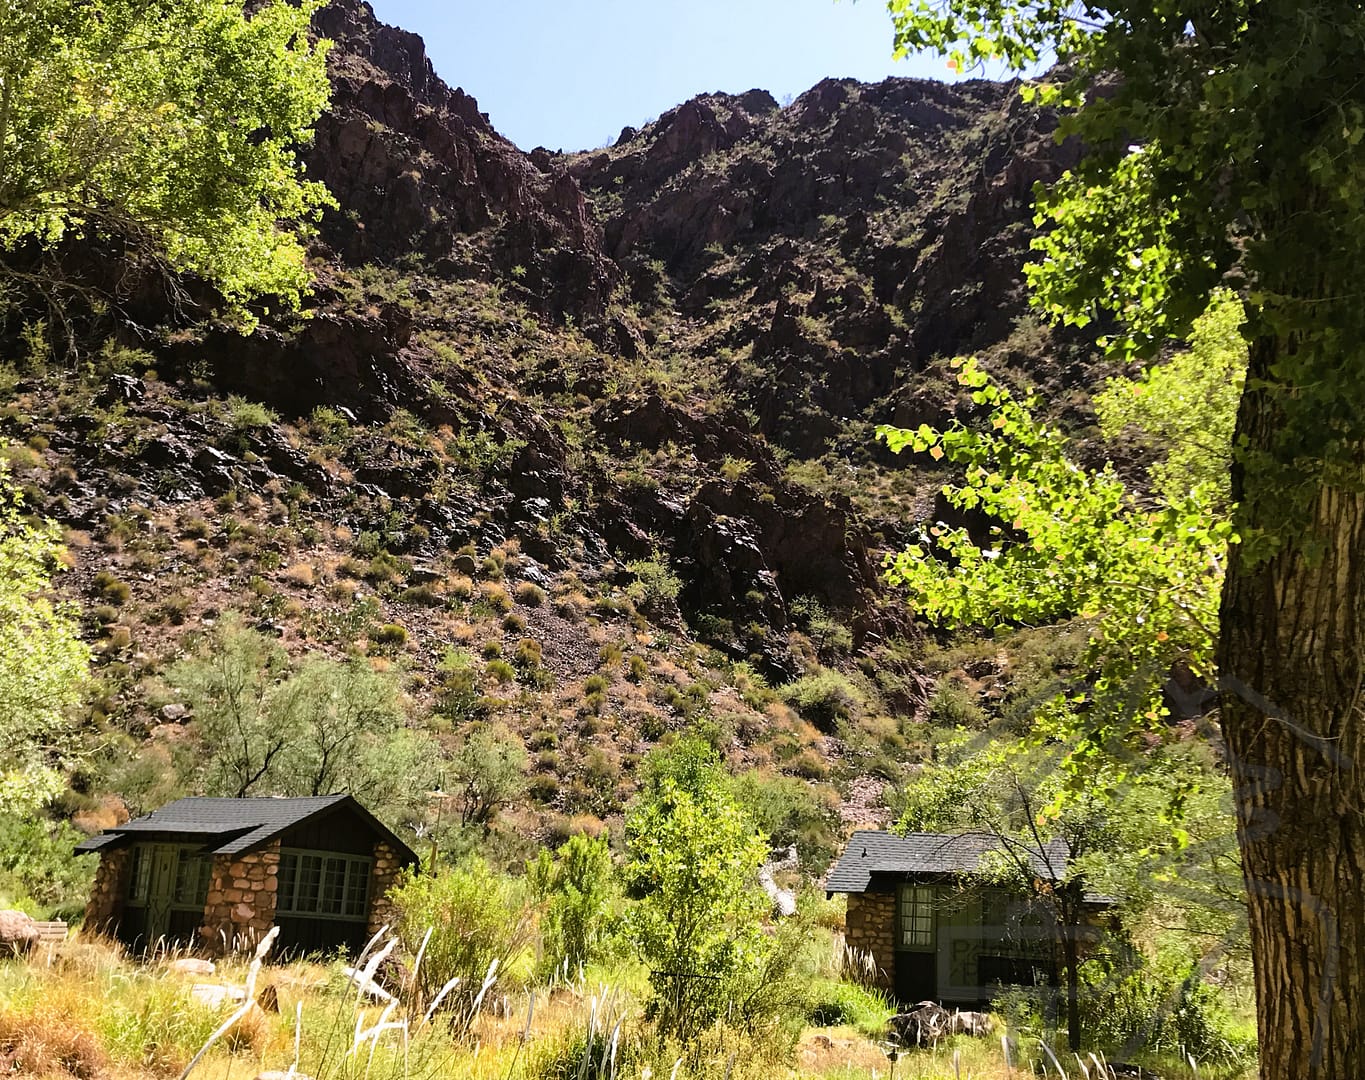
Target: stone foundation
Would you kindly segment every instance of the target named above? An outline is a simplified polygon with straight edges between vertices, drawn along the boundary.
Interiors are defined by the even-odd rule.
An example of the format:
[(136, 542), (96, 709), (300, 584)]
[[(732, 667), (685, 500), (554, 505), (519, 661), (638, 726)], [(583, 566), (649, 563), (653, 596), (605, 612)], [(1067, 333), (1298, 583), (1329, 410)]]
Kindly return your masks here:
[(83, 926), (86, 933), (98, 935), (112, 935), (121, 917), (128, 884), (126, 877), (130, 862), (130, 852), (127, 848), (102, 852), (89, 899), (86, 906)]
[(889, 991), (895, 987), (895, 934), (896, 898), (893, 893), (850, 893), (847, 898), (846, 943), (850, 947), (871, 955), (877, 967), (875, 985)]
[(204, 919), (199, 932), (204, 949), (216, 955), (252, 950), (274, 924), (277, 899), (280, 842), (276, 840), (263, 849), (237, 856), (215, 855), (205, 906)]
[(367, 932), (371, 937), (386, 925), (393, 927), (397, 917), (396, 907), (388, 897), (388, 892), (396, 882), (403, 868), (397, 854), (387, 841), (380, 840), (373, 849), (373, 862), (370, 881), (370, 908), (367, 927)]

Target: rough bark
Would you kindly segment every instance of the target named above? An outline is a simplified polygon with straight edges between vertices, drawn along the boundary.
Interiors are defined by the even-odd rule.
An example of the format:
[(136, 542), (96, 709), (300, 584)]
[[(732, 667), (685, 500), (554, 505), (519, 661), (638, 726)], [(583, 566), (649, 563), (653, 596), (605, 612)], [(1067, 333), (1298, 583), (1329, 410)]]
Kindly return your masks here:
[[(1257, 992), (1262, 1077), (1343, 1080), (1365, 1076), (1365, 793), (1361, 765), (1365, 759), (1365, 499), (1359, 488), (1318, 485), (1302, 516), (1285, 524), (1283, 503), (1256, 488), (1257, 476), (1234, 475), (1234, 493), (1243, 506), (1243, 528), (1280, 527), (1282, 542), (1273, 558), (1255, 561), (1233, 548), (1222, 601), (1220, 663), (1224, 689), (1223, 725), (1236, 794)], [(1272, 372), (1278, 346), (1274, 340), (1257, 341), (1237, 428), (1247, 450), (1285, 457), (1275, 441), (1281, 418), (1273, 397), (1256, 383)]]

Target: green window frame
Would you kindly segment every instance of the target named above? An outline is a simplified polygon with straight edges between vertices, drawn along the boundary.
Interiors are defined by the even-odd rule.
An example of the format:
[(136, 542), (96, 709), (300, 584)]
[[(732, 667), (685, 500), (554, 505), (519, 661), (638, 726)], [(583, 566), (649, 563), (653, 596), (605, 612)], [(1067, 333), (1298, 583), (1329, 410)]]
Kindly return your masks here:
[(283, 849), (280, 856), (276, 910), (279, 915), (296, 915), (357, 921), (365, 919), (368, 914), (369, 883), (372, 861), (369, 857), (300, 849)]
[(126, 901), (131, 904), (142, 904), (146, 902), (150, 886), (151, 861), (146, 847), (140, 844), (136, 844), (131, 847)]
[[(172, 908), (186, 910), (202, 910), (212, 875), (212, 857), (195, 846), (178, 846), (175, 850), (175, 860), (170, 901)], [(125, 902), (132, 906), (145, 906), (150, 899), (151, 879), (156, 850), (164, 851), (167, 845), (139, 843), (131, 846)]]
[(898, 888), (897, 937), (897, 947), (901, 949), (923, 951), (932, 950), (934, 943), (934, 926), (936, 890), (931, 886), (903, 884)]
[(204, 907), (212, 873), (212, 856), (191, 850), (181, 849), (178, 853), (172, 901), (172, 907), (199, 910)]

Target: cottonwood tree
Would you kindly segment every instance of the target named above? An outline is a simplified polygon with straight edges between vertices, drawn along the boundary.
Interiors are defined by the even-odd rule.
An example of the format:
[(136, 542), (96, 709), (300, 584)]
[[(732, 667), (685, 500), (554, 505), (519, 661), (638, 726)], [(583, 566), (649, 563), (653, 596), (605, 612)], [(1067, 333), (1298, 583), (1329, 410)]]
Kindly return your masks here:
[(1365, 247), (1365, 85), (1358, 76), (1365, 39), (1365, 9), (1343, 0), (1230, 0), (1199, 4), (1017, 2), (1013, 0), (890, 0), (899, 53), (936, 49), (958, 66), (997, 60), (1022, 71), (1051, 51), (1060, 62), (1053, 75), (1025, 88), (1035, 101), (1064, 110), (1059, 134), (1079, 136), (1088, 150), (1077, 170), (1039, 197), (1040, 221), (1053, 225), (1035, 244), (1041, 258), (1028, 270), (1035, 302), (1053, 318), (1079, 324), (1107, 311), (1123, 329), (1112, 345), (1139, 355), (1185, 333), (1216, 287), (1231, 283), (1245, 300), (1250, 357), (1237, 423), (1232, 489), (1240, 543), (1231, 550), (1222, 597), (1218, 657), (1224, 691), (1222, 719), (1236, 790), (1258, 997), (1258, 1020), (1263, 1074), (1309, 1078), (1365, 1076), (1365, 876), (1365, 790), (1360, 763), (1365, 750), (1365, 409), (1365, 308), (1358, 283)]
[(61, 566), (59, 535), (55, 526), (26, 517), (21, 496), (12, 486), (7, 471), (0, 465), (0, 815), (26, 816), (60, 792), (65, 783), (62, 768), (76, 749), (71, 713), (80, 700), (88, 674), (89, 650), (81, 641), (74, 608), (51, 599), (53, 572)]
[[(68, 238), (117, 237), (135, 251), (201, 277), (218, 287), (234, 313), (249, 325), (244, 303), (268, 294), (295, 308), (309, 280), (297, 230), (330, 201), (322, 185), (304, 181), (296, 151), (329, 98), (323, 46), (309, 37), (309, 19), (322, 0), (269, 0), (244, 6), (239, 0), (28, 0), (0, 5), (0, 250), (51, 247)], [(13, 266), (0, 273), (0, 287), (21, 275)]]

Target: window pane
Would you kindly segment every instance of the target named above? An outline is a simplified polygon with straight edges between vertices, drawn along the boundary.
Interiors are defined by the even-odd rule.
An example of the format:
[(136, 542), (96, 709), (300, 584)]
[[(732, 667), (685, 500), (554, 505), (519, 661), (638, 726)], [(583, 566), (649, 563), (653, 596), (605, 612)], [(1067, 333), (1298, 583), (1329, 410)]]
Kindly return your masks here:
[(931, 948), (933, 943), (933, 907), (935, 891), (932, 887), (906, 885), (901, 887), (899, 896), (900, 904), (900, 945), (907, 948)]
[(342, 911), (342, 905), (345, 888), (346, 860), (339, 858), (328, 858), (325, 862), (324, 885), (322, 895), (322, 903), (318, 910), (322, 913), (339, 915)]
[(195, 906), (203, 903), (211, 870), (211, 862), (208, 856), (191, 854), (183, 851), (178, 853), (173, 898), (175, 904), (183, 906)]
[(148, 890), (150, 871), (150, 861), (146, 856), (145, 849), (138, 844), (131, 849), (128, 883), (128, 900), (133, 901), (140, 901), (145, 900)]
[(354, 917), (363, 917), (366, 913), (366, 903), (368, 891), (369, 865), (361, 860), (349, 860), (345, 914)]
[(303, 913), (318, 912), (321, 889), (322, 857), (305, 855), (300, 857), (300, 861), (296, 899), (296, 910)]
[(293, 853), (283, 853), (280, 859), (278, 873), (277, 910), (284, 912), (291, 912), (295, 910), (295, 904), (294, 891), (296, 882), (297, 858)]

